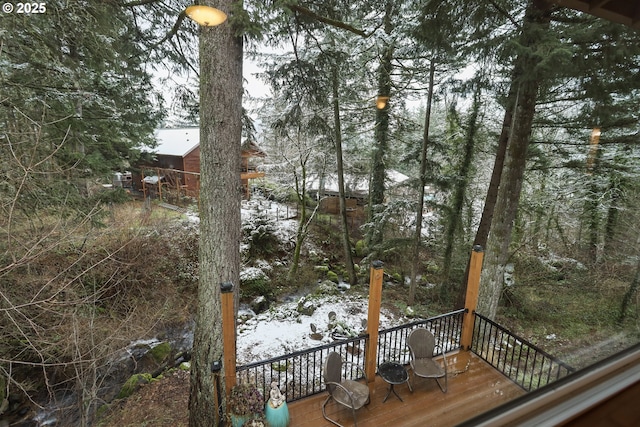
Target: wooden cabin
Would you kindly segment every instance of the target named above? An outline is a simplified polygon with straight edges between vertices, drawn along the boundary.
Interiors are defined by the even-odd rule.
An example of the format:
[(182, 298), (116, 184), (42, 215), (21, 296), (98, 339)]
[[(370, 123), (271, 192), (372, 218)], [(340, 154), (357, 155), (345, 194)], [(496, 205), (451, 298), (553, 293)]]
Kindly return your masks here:
[[(198, 127), (160, 129), (156, 132), (157, 146), (149, 151), (154, 154), (154, 161), (141, 166), (143, 172), (142, 176), (138, 176), (136, 181), (140, 183), (140, 187), (146, 195), (163, 197), (163, 190), (165, 194), (171, 193), (194, 198), (198, 197), (200, 186), (200, 132)], [(241, 159), (241, 168), (239, 172), (243, 193), (246, 198), (250, 198), (250, 180), (263, 177), (264, 173), (257, 170), (251, 159), (257, 157), (263, 157), (267, 156), (254, 142), (246, 141), (242, 144)]]
[[(339, 214), (339, 194), (337, 176), (334, 172), (321, 178), (315, 177), (310, 180), (308, 192), (309, 196), (320, 202), (320, 211), (325, 213), (334, 214)], [(345, 194), (347, 214), (352, 217), (359, 218), (365, 218), (365, 208), (369, 200), (369, 176), (346, 175), (344, 178)], [(409, 176), (390, 168), (386, 173), (385, 185), (387, 201), (404, 199), (418, 196), (410, 195), (411, 189), (407, 184), (409, 180)], [(428, 197), (432, 197), (434, 193), (431, 187), (425, 187), (425, 193)]]

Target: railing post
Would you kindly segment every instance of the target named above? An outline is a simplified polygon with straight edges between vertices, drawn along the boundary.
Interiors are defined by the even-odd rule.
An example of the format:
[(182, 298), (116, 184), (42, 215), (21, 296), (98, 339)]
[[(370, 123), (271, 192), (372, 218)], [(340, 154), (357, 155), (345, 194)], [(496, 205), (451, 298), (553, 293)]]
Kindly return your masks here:
[(461, 342), (461, 346), (463, 350), (469, 350), (471, 346), (473, 333), (474, 321), (474, 312), (477, 306), (483, 257), (484, 254), (483, 249), (479, 244), (473, 247), (471, 255), (465, 302), (465, 311), (462, 329)]
[(371, 265), (370, 272), (369, 300), (368, 309), (367, 332), (369, 336), (366, 354), (365, 368), (365, 372), (371, 393), (373, 391), (376, 372), (376, 365), (378, 341), (378, 337), (380, 313), (382, 290), (382, 282), (384, 270), (382, 261), (373, 261)]
[(221, 294), (222, 311), (223, 353), (224, 379), (226, 397), (229, 398), (232, 388), (236, 383), (236, 336), (234, 300), (233, 284), (228, 282), (220, 284)]

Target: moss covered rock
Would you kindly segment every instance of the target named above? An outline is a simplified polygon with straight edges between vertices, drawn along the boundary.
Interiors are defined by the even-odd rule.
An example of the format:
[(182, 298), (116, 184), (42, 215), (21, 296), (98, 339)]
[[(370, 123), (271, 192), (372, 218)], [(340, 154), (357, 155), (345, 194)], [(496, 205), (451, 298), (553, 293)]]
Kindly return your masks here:
[(125, 382), (117, 396), (118, 399), (126, 398), (133, 394), (142, 384), (146, 384), (152, 381), (153, 378), (151, 374), (145, 373), (139, 374), (134, 374)]
[(338, 279), (338, 274), (330, 270), (328, 272), (327, 270), (326, 276), (328, 280), (334, 282), (338, 282), (339, 278)]
[(318, 284), (314, 291), (314, 295), (318, 296), (327, 295), (334, 295), (338, 293), (338, 289), (336, 283), (330, 280), (324, 280)]
[(167, 359), (171, 352), (171, 345), (167, 342), (163, 342), (150, 349), (150, 353), (153, 358), (157, 363), (161, 363)]
[(355, 245), (355, 251), (357, 256), (359, 257), (363, 257), (367, 255), (368, 253), (368, 248), (367, 248), (365, 240), (358, 240)]

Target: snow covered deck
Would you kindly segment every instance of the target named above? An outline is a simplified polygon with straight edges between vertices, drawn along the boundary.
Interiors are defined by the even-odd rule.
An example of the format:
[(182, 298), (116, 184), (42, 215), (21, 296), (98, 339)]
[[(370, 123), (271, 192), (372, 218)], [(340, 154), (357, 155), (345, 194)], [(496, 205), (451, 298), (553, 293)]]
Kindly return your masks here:
[[(453, 426), (524, 394), (525, 390), (471, 352), (462, 351), (446, 356), (449, 364), (448, 393), (442, 393), (434, 380), (415, 378), (413, 394), (405, 384), (395, 386), (395, 390), (404, 401), (400, 401), (392, 393), (384, 403), (383, 401), (389, 387), (380, 377), (376, 375), (375, 387), (369, 404), (357, 412), (358, 425), (362, 427), (373, 426), (379, 427), (416, 426)], [(289, 404), (291, 426), (302, 427), (330, 426), (329, 422), (323, 418), (321, 406), (328, 395), (324, 392)], [(328, 415), (346, 426), (353, 426), (353, 420), (351, 411), (332, 402), (327, 405)]]

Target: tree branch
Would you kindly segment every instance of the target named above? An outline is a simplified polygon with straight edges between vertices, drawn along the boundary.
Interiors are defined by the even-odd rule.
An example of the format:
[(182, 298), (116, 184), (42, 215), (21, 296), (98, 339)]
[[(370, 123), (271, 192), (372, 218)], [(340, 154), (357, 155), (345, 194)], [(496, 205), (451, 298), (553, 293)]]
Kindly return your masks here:
[(369, 35), (364, 31), (360, 29), (354, 27), (341, 21), (331, 19), (320, 15), (304, 7), (297, 5), (289, 5), (288, 7), (293, 11), (309, 17), (326, 24), (334, 27), (344, 29), (362, 37), (368, 37)]
[(127, 2), (123, 1), (119, 2), (122, 7), (134, 7), (155, 3), (159, 1), (160, 0), (134, 0)]
[(169, 32), (159, 41), (152, 46), (151, 45), (150, 51), (172, 38), (176, 35), (182, 23), (186, 17), (185, 11), (181, 11), (179, 15), (177, 20)]

